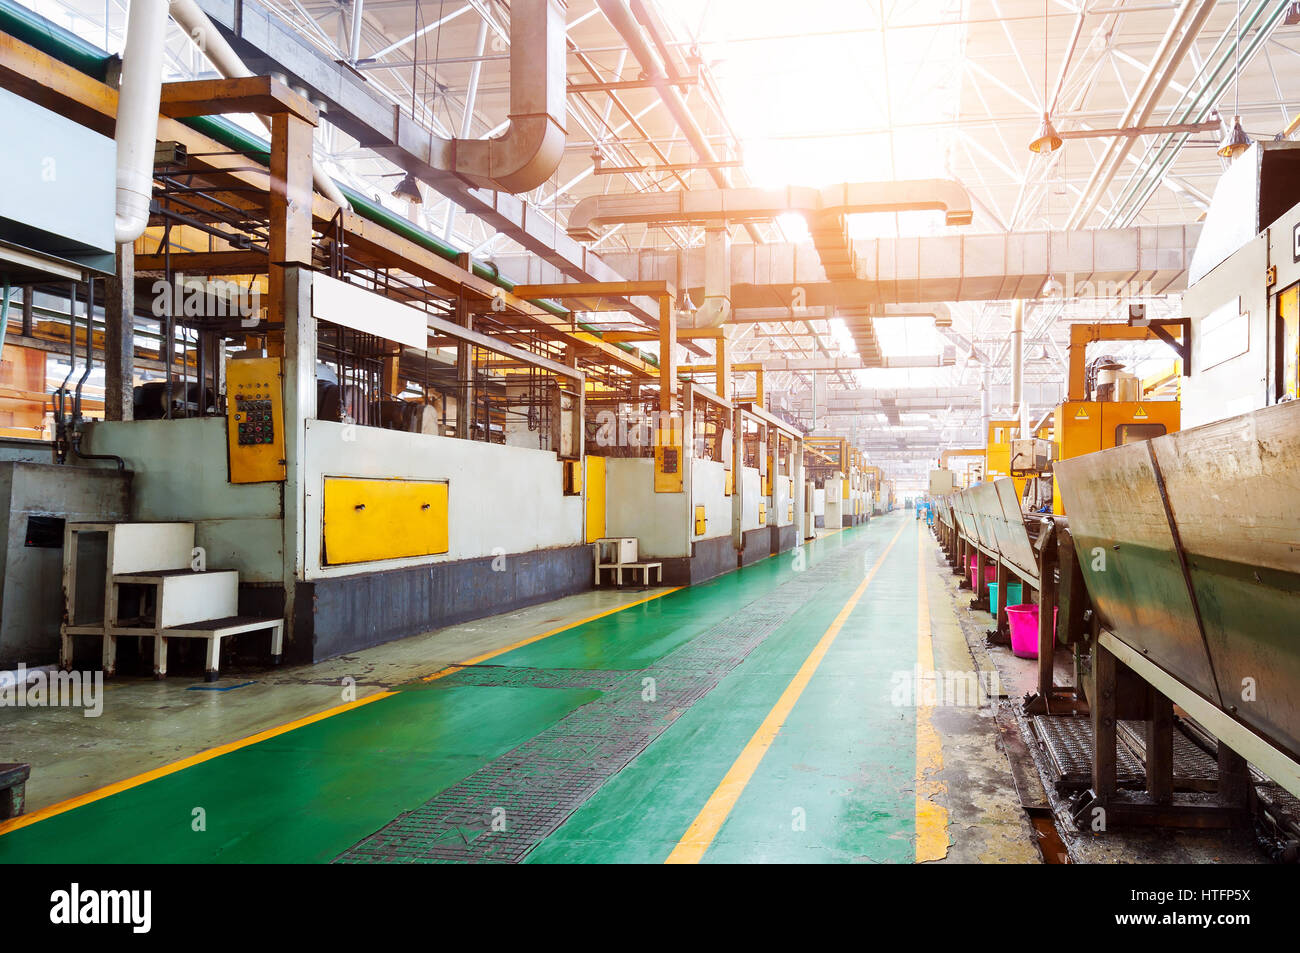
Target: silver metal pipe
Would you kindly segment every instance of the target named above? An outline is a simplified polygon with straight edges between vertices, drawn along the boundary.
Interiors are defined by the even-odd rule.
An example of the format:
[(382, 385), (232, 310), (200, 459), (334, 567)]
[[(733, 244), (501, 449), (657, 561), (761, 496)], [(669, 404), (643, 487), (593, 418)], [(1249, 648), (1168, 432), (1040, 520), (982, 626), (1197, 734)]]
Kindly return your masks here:
[(353, 0), (350, 27), (349, 59), (354, 65), (360, 56), (360, 49), (364, 0)]
[(1024, 302), (1020, 299), (1013, 301), (1012, 312), (1012, 325), (1009, 344), (1010, 344), (1012, 376), (1012, 400), (1013, 410), (1021, 424), (1022, 437), (1027, 424), (1026, 418), (1027, 412), (1023, 399), (1023, 388), (1024, 356), (1023, 352), (1024, 332), (1023, 322), (1024, 316)]

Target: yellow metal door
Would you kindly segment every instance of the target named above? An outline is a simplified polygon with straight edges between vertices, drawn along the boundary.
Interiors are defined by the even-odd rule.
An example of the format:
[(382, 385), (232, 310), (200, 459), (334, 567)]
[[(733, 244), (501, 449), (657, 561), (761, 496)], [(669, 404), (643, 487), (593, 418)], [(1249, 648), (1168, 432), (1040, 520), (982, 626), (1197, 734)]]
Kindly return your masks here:
[(593, 542), (597, 539), (604, 538), (606, 534), (606, 459), (601, 456), (587, 456), (585, 485), (586, 493), (586, 542)]
[(324, 483), (324, 562), (331, 565), (440, 554), (448, 552), (448, 483), (442, 482), (326, 477)]

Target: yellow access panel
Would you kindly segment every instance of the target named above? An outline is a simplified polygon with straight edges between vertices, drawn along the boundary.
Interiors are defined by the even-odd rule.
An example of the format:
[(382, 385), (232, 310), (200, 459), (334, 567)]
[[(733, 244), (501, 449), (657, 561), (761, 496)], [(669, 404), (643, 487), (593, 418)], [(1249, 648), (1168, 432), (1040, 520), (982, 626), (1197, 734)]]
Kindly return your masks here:
[(706, 507), (703, 505), (696, 505), (694, 511), (694, 534), (698, 536), (705, 534), (707, 526)]
[(281, 358), (270, 357), (231, 360), (227, 366), (227, 421), (230, 482), (235, 484), (282, 481), (286, 479)]
[(683, 468), (683, 432), (680, 418), (672, 417), (660, 422), (656, 429), (656, 440), (654, 450), (654, 493), (678, 493), (684, 491)]
[(324, 564), (332, 565), (441, 554), (448, 552), (448, 482), (326, 477), (324, 483)]
[(590, 543), (606, 536), (606, 458), (601, 456), (586, 456), (585, 460), (586, 466), (586, 541)]

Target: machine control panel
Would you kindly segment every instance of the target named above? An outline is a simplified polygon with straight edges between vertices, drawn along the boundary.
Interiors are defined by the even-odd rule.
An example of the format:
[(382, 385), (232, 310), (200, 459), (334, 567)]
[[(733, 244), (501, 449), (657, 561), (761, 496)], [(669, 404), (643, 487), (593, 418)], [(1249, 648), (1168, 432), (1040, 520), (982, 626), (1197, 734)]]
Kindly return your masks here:
[(227, 367), (227, 421), (231, 483), (247, 483), (280, 481), (286, 478), (281, 361), (278, 357), (264, 358), (243, 358), (230, 361)]
[(273, 442), (275, 431), (272, 408), (272, 402), (269, 397), (255, 392), (251, 397), (247, 398), (241, 395), (236, 397), (236, 415), (238, 430), (238, 444), (243, 445), (253, 445)]

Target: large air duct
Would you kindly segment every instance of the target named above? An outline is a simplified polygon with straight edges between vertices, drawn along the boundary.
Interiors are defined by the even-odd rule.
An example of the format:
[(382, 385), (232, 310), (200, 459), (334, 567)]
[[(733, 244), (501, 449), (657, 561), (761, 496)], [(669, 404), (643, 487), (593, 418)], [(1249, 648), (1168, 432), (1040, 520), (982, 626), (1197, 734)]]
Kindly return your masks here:
[(528, 191), (546, 182), (560, 165), (566, 139), (566, 25), (564, 0), (517, 0), (511, 7), (510, 34), (510, 122), (502, 135), (489, 139), (431, 137), (429, 131), (404, 114), (398, 114), (394, 146), (437, 170), (451, 173), (473, 186), (516, 194)]
[(581, 240), (596, 240), (602, 228), (623, 223), (639, 223), (654, 227), (736, 224), (770, 221), (789, 212), (801, 214), (811, 223), (859, 213), (943, 210), (946, 225), (969, 225), (973, 214), (969, 194), (959, 182), (942, 179), (922, 179), (905, 181), (844, 183), (824, 188), (792, 187), (773, 189), (692, 190), (630, 195), (594, 195), (580, 200), (571, 211), (565, 228), (571, 236)]
[(731, 317), (730, 286), (730, 239), (728, 230), (724, 227), (707, 229), (705, 233), (705, 257), (704, 280), (705, 295), (702, 303), (694, 314), (690, 325), (699, 328), (719, 328)]
[[(205, 14), (193, 0), (169, 0), (171, 15), (187, 34), (201, 52), (225, 79), (246, 78), (254, 75)], [(342, 209), (351, 210), (351, 205), (333, 180), (318, 163), (313, 160), (313, 179), (316, 190)], [(270, 132), (270, 123), (265, 117), (259, 115), (259, 119)]]
[(128, 17), (115, 135), (117, 150), (115, 240), (119, 245), (132, 243), (143, 234), (148, 222), (152, 190), (152, 177), (159, 111), (163, 55), (167, 22), (167, 4), (161, 0), (137, 0), (131, 4)]

